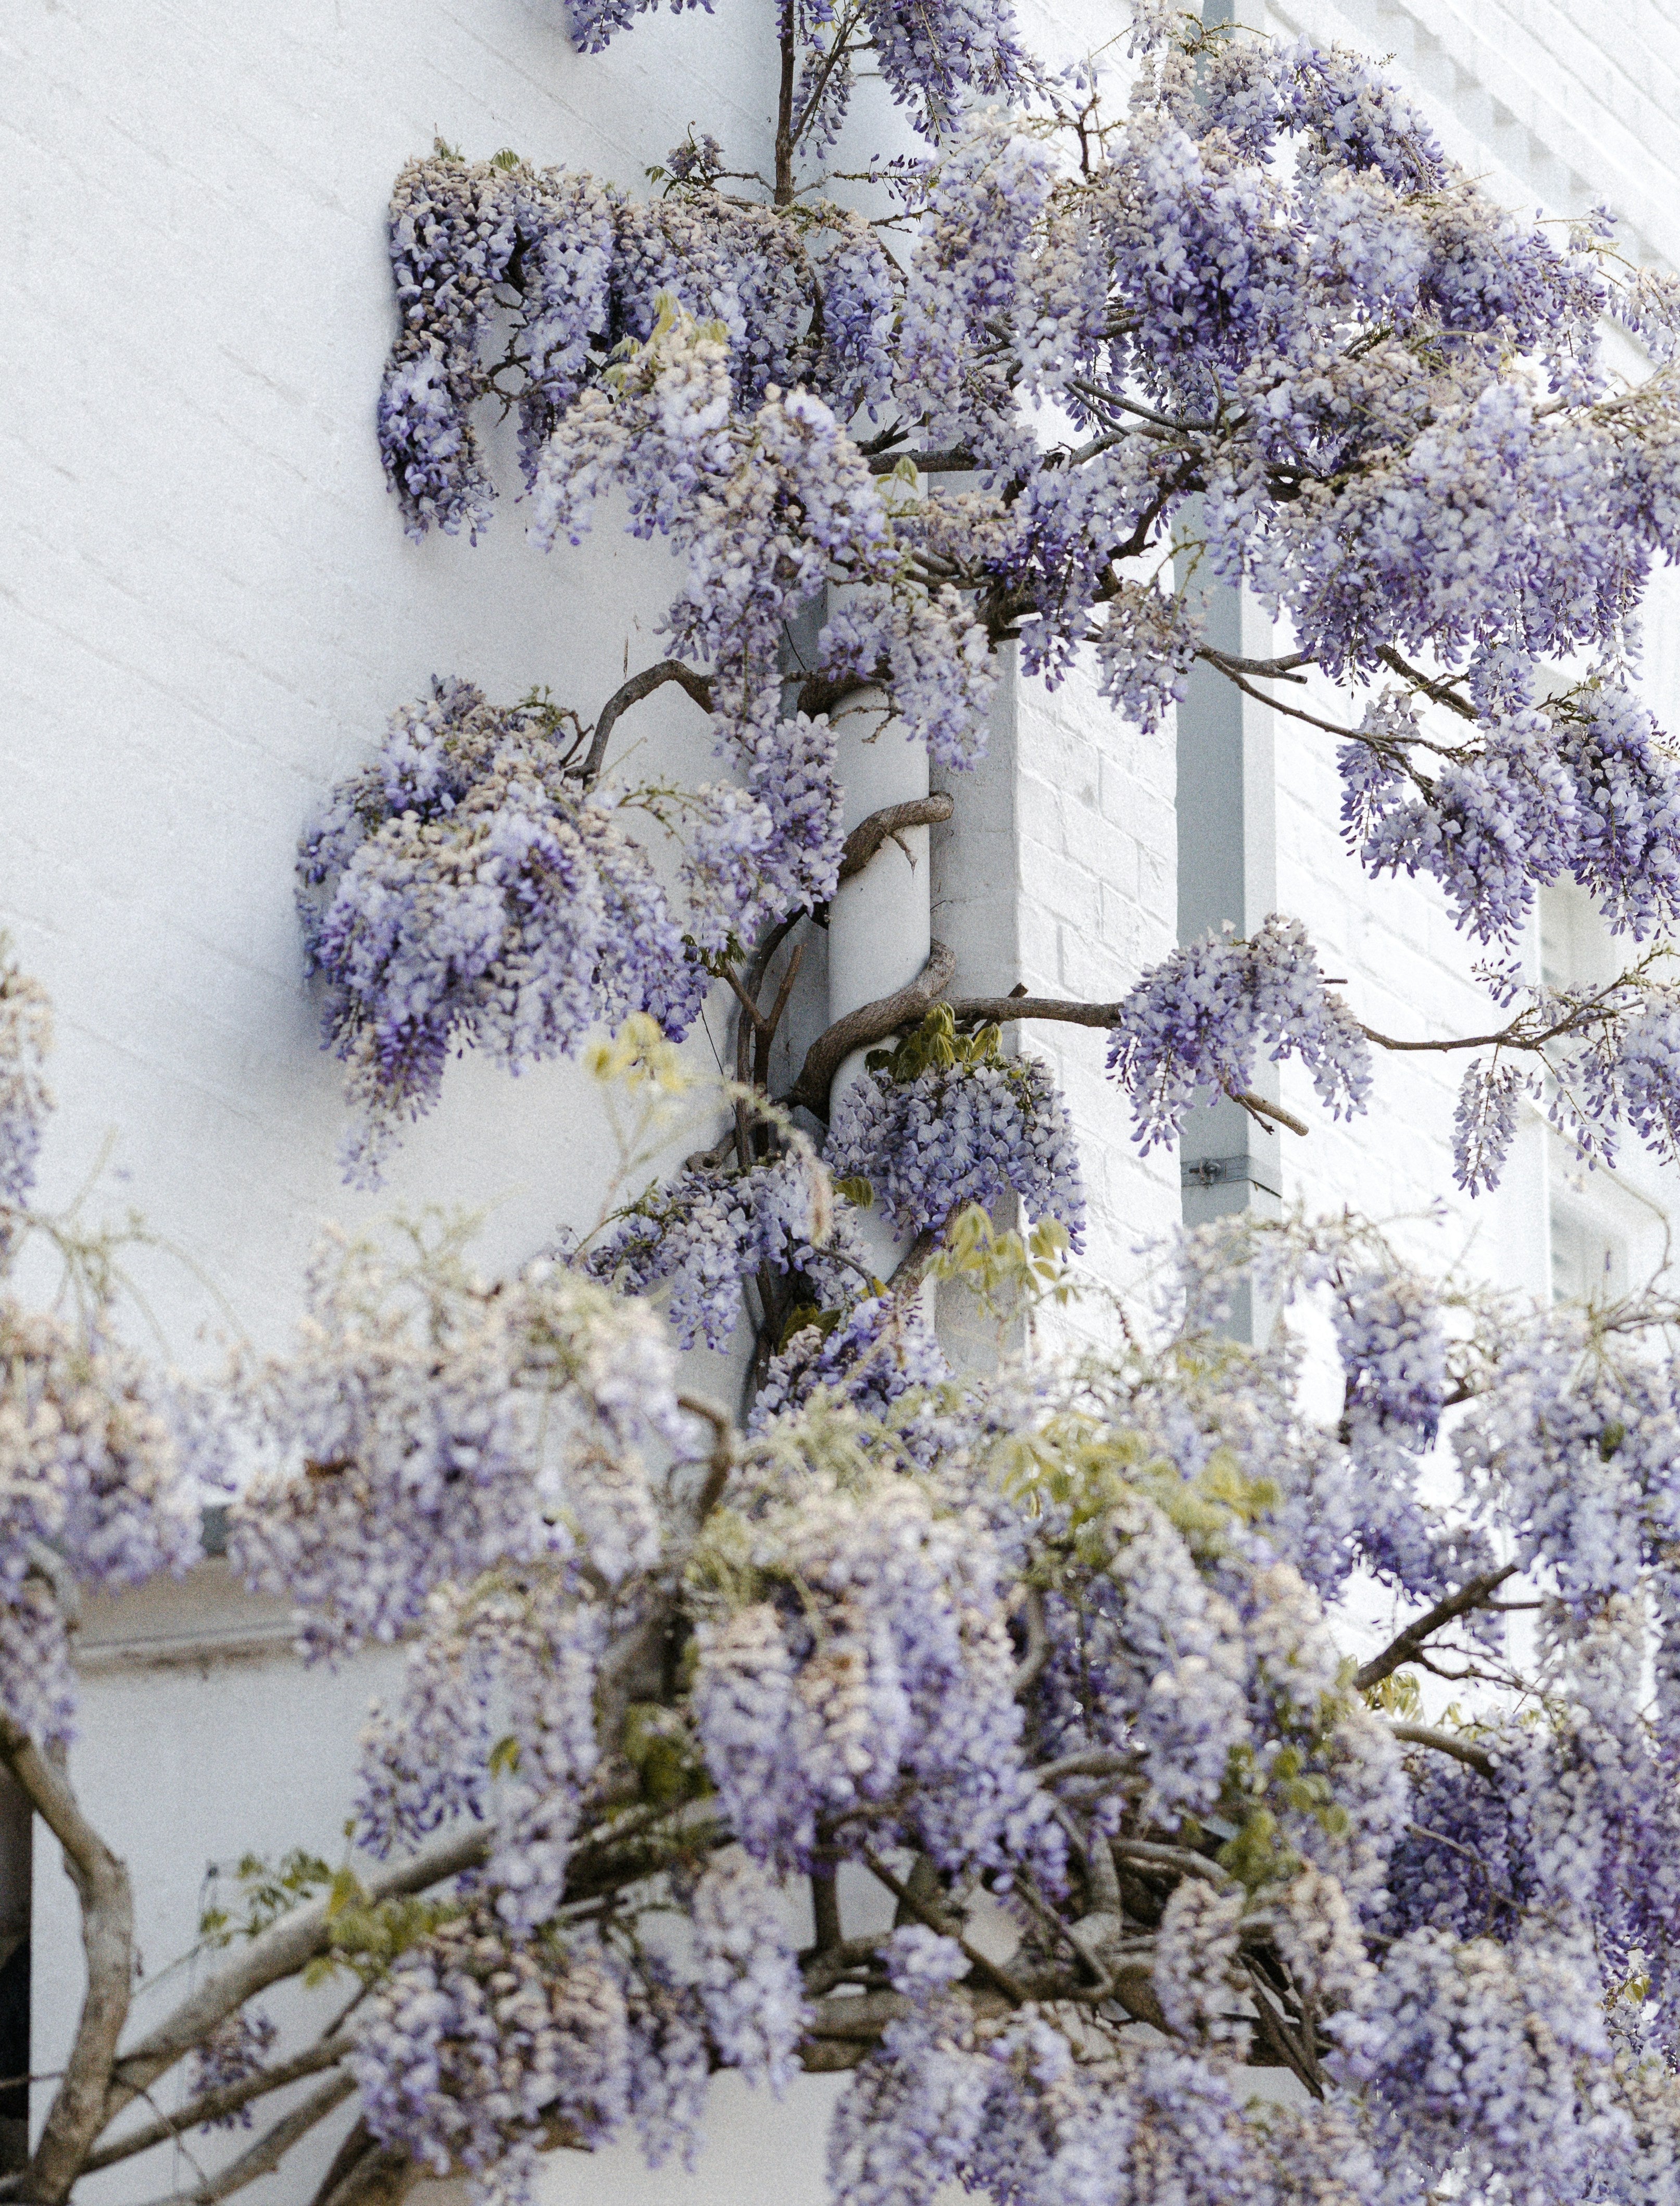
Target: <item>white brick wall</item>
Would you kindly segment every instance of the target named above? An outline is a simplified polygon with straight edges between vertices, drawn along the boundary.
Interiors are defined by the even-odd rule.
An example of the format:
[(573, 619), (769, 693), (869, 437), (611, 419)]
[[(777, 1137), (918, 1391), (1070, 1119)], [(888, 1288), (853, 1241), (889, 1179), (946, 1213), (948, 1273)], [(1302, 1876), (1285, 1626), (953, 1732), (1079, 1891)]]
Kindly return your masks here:
[[(501, 698), (541, 682), (585, 712), (654, 651), (667, 563), (604, 525), (583, 552), (538, 558), (508, 504), (484, 546), (404, 540), (374, 451), (372, 406), (393, 319), (382, 241), (384, 200), (401, 161), (440, 134), (475, 156), (506, 145), (631, 181), (694, 120), (744, 141), (768, 119), (760, 0), (720, 0), (717, 23), (650, 16), (607, 58), (573, 56), (554, 0), (297, 0), (280, 9), (178, 0), (166, 9), (21, 0), (0, 27), (6, 177), (3, 466), (13, 522), (0, 544), (0, 628), (9, 685), (0, 723), (0, 917), (57, 999), (61, 1116), (46, 1157), (48, 1195), (67, 1195), (114, 1129), (116, 1178), (95, 1207), (141, 1208), (263, 1337), (283, 1331), (314, 1224), (433, 1198), (490, 1205), (489, 1261), (522, 1255), (561, 1219), (591, 1216), (605, 1157), (572, 1068), (508, 1081), (480, 1064), (452, 1069), (443, 1108), (411, 1137), (382, 1198), (351, 1198), (334, 1162), (343, 1118), (336, 1068), (317, 1052), (290, 909), (292, 842), (313, 802), (434, 671), (467, 674)], [(1174, 939), (1175, 832), (1171, 735), (1146, 740), (1111, 714), (1080, 674), (1055, 693), (1021, 684), (998, 757), (934, 842), (935, 929), (960, 950), (959, 987), (1117, 996)], [(1274, 15), (1388, 51), (1431, 101), (1453, 149), (1522, 203), (1576, 208), (1608, 195), (1632, 218), (1641, 252), (1680, 257), (1671, 134), (1680, 33), (1654, 4), (1280, 0)], [(203, 1857), (301, 1839), (327, 1845), (345, 1805), (351, 1712), (366, 1683), (259, 1665), (91, 1675), (76, 1773), (150, 1893), (146, 1959), (156, 1970), (189, 1922)], [(1361, 1014), (1402, 1033), (1480, 1016), (1464, 949), (1428, 888), (1366, 883), (1339, 846), (1329, 742), (1278, 726), (1278, 902), (1304, 919)], [(1308, 1142), (1286, 1142), (1287, 1190), (1313, 1205), (1405, 1213), (1442, 1191), (1456, 1067), (1384, 1063), (1371, 1118), (1337, 1130), (1286, 1075), (1284, 1097), (1314, 1121)], [(825, 2083), (803, 2085), (770, 2125), (727, 2097), (701, 2176), (644, 2176), (627, 2157), (556, 2166), (555, 2200), (801, 2202), (819, 2197)], [(1095, 1032), (1046, 1027), (1027, 1038), (1057, 1065), (1085, 1140), (1095, 1273), (1123, 1279), (1136, 1242), (1178, 1216), (1177, 1162), (1135, 1160)], [(1504, 1195), (1456, 1218), (1449, 1242), (1501, 1278), (1544, 1277), (1543, 1156), (1536, 1128)], [(52, 2066), (78, 1980), (74, 1926), (50, 1847), (37, 1864), (42, 1997), (36, 2065)], [(183, 1355), (215, 1309), (193, 1272), (160, 1256), (140, 1263), (151, 1301)], [(1051, 63), (1114, 36), (1113, 11), (1079, 3), (1029, 12), (1028, 36)], [(642, 711), (653, 757), (702, 761), (695, 715), (668, 695)], [(150, 2197), (178, 2179), (160, 2156), (99, 2186), (99, 2198)], [(1671, 694), (1680, 625), (1654, 638), (1653, 683)]]

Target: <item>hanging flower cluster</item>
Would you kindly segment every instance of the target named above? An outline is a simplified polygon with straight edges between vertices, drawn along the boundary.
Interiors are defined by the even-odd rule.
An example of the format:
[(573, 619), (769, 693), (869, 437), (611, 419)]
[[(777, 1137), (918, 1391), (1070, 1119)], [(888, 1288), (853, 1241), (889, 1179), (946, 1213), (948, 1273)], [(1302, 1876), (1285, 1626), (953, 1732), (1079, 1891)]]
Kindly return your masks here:
[(982, 1028), (967, 1040), (957, 1037), (950, 1010), (940, 1005), (895, 1049), (870, 1053), (867, 1070), (840, 1098), (834, 1112), (826, 1160), (839, 1180), (866, 1182), (885, 1218), (900, 1231), (939, 1233), (955, 1212), (973, 1203), (986, 1208), (1013, 1190), (1033, 1217), (1061, 1221), (1075, 1251), (1082, 1246), (1086, 1201), (1065, 1104), (1037, 1059), (1004, 1058), (997, 1027)]
[(670, 1347), (652, 1315), (562, 1267), (539, 1262), (495, 1292), (438, 1251), (402, 1267), (376, 1245), (327, 1237), (309, 1276), (307, 1331), (298, 1355), (248, 1359), (238, 1375), (239, 1401), (274, 1458), (245, 1488), (231, 1517), (228, 1551), (251, 1582), (298, 1602), (307, 1649), (328, 1654), (399, 1637), (425, 1618), (432, 1593), (497, 1568), (586, 1562), (610, 1583), (650, 1565), (659, 1552), (659, 1529), (649, 1485), (651, 1468), (676, 1418)]
[(576, 1046), (593, 1025), (644, 1010), (679, 1036), (695, 1016), (706, 986), (646, 856), (610, 804), (570, 788), (551, 713), (538, 705), (497, 712), (469, 684), (446, 683), (423, 706), (396, 712), (376, 760), (334, 790), (325, 817), (300, 846), (301, 897), (308, 960), (326, 982), (325, 1036), (349, 1068), (349, 1088), (362, 1117), (345, 1153), (350, 1177), (376, 1183), (379, 1160), (402, 1121), (434, 1105), (450, 1047), (487, 1047), (515, 1070)]
[[(915, 2199), (935, 2174), (1034, 2201), (1147, 2199), (1163, 2165), (1205, 2206), (1326, 2197), (1385, 2206), (1397, 2185), (1503, 2188), (1557, 2206), (1600, 2192), (1659, 2206), (1677, 2173), (1672, 2051), (1680, 2022), (1679, 1392), (1661, 1327), (1582, 1310), (1530, 1318), (1460, 1292), (1458, 1319), (1366, 1228), (1236, 1220), (1185, 1245), (1178, 1301), (1077, 1368), (952, 1381), (914, 1318), (880, 1295), (793, 1333), (755, 1434), (676, 1399), (669, 1352), (645, 1311), (562, 1267), (486, 1287), (444, 1242), (416, 1241), (407, 1263), (343, 1246), (323, 1254), (296, 1349), (245, 1366), (241, 1410), (275, 1462), (235, 1505), (229, 1553), (253, 1582), (295, 1601), (307, 1647), (408, 1637), (404, 1672), (364, 1736), (356, 1837), (378, 1855), (468, 1837), (467, 1882), (425, 1903), (358, 1896), (324, 1922), (366, 1977), (348, 2060), (372, 2137), (498, 2199), (528, 2200), (539, 2151), (638, 2131), (650, 2158), (694, 2151), (714, 2066), (778, 2087), (801, 2065), (855, 2065), (830, 2143), (838, 2200)], [(9, 1311), (0, 1428), (36, 1446), (3, 1547), (51, 1594), (53, 1552), (91, 1578), (130, 1582), (184, 1551), (196, 1507), (137, 1380), (120, 1431), (116, 1365)], [(1314, 1583), (1336, 1590), (1359, 1559), (1421, 1600), (1486, 1569), (1495, 1541), (1542, 1593), (1536, 1675), (1464, 1732), (1399, 1724), (1361, 1693)], [(1217, 1338), (1222, 1295), (1241, 1266), (1278, 1307), (1325, 1297), (1344, 1380), (1340, 1402), (1311, 1410), (1301, 1334), (1285, 1324), (1252, 1351)], [(849, 1860), (889, 1882), (913, 1924), (796, 1945), (790, 1892)], [(271, 2025), (242, 2000), (200, 2040), (195, 2090), (260, 2082)], [(6, 1715), (63, 1736), (51, 1663), (0, 1670)], [(1326, 2096), (1257, 2113), (1244, 2072), (1283, 2048)], [(1486, 1606), (1463, 1618), (1472, 1649), (1496, 1643), (1503, 1619)]]
[(613, 1225), (585, 1260), (589, 1272), (628, 1293), (647, 1295), (668, 1287), (667, 1315), (679, 1345), (688, 1347), (702, 1336), (712, 1349), (724, 1348), (740, 1317), (742, 1283), (765, 1267), (779, 1273), (804, 1267), (825, 1237), (826, 1182), (821, 1168), (802, 1147), (792, 1144), (774, 1158), (742, 1167), (690, 1166), (666, 1185), (654, 1189)]
[[(874, 1827), (897, 1827), (947, 1865), (995, 1851), (1011, 1816), (1031, 1807), (1020, 1777), (1021, 1712), (1007, 1689), (1010, 1672), (995, 1552), (976, 1521), (937, 1514), (911, 1482), (889, 1477), (861, 1493), (840, 1493), (822, 1483), (781, 1504), (767, 1499), (738, 1563), (730, 1527), (715, 1566), (703, 1547), (699, 1569), (738, 1594), (742, 1561), (756, 1597), (701, 1617), (694, 1695), (695, 1727), (707, 1767), (737, 1837), (754, 1857), (783, 1869), (809, 1864), (819, 1816), (872, 1809)], [(909, 1796), (903, 1819), (891, 1804)]]
[(547, 2137), (590, 2147), (612, 2136), (629, 2117), (629, 2030), (623, 1978), (606, 1956), (586, 1945), (550, 1952), (507, 1939), (494, 1920), (469, 1915), (445, 1924), (402, 1961), (376, 1994), (359, 2029), (352, 2066), (361, 2088), (365, 2119), (377, 2137), (403, 2147), (442, 2176), (462, 2166), (480, 2176), (481, 2195), (512, 2203), (529, 2198), (536, 2142)]
[(1367, 710), (1366, 726), (1378, 741), (1348, 744), (1342, 752), (1344, 825), (1371, 871), (1427, 872), (1442, 881), (1461, 925), (1478, 939), (1513, 938), (1532, 909), (1537, 885), (1569, 875), (1588, 890), (1612, 924), (1640, 939), (1680, 915), (1680, 761), (1647, 712), (1621, 688), (1599, 682), (1544, 706), (1514, 699), (1484, 721), (1474, 747), (1460, 753), (1431, 780), (1421, 775), (1413, 757), (1424, 733), (1409, 704), (1392, 697)]
[(1218, 934), (1178, 950), (1146, 973), (1123, 1003), (1110, 1040), (1109, 1069), (1134, 1097), (1135, 1136), (1142, 1151), (1175, 1138), (1200, 1089), (1239, 1096), (1251, 1088), (1261, 1051), (1275, 1061), (1297, 1056), (1310, 1074), (1321, 1100), (1337, 1116), (1349, 1116), (1362, 1106), (1370, 1085), (1369, 1051), (1364, 1035), (1339, 999), (1329, 993), (1300, 922), (1273, 913), (1248, 940)]
[(1614, 1164), (1625, 1128), (1665, 1163), (1680, 1155), (1680, 988), (1665, 975), (1668, 953), (1660, 948), (1629, 972), (1596, 989), (1558, 990), (1499, 983), (1498, 992), (1508, 1006), (1526, 999), (1513, 1024), (1514, 1040), (1471, 1061), (1462, 1080), (1456, 1109), (1453, 1143), (1455, 1177), (1471, 1194), (1498, 1184), (1516, 1134), (1521, 1105), (1532, 1098), (1588, 1165)]
[(925, 1393), (950, 1377), (950, 1368), (918, 1298), (881, 1292), (851, 1297), (831, 1310), (811, 1310), (806, 1322), (795, 1322), (754, 1397), (751, 1422), (754, 1430), (803, 1406), (819, 1389), (828, 1389), (876, 1416), (884, 1416), (903, 1395)]
[(0, 934), (0, 1272), (3, 1270), (18, 1233), (19, 1214), (27, 1201), (33, 1185), (39, 1143), (51, 1103), (42, 1070), (51, 1041), (51, 1019), (45, 992), (16, 966), (5, 938)]

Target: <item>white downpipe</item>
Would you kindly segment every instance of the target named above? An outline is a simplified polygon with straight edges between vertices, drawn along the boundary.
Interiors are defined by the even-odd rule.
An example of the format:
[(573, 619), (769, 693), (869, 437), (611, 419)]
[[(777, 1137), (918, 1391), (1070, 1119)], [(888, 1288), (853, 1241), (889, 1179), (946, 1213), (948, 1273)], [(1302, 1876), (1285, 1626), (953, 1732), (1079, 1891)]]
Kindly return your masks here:
[[(829, 1021), (833, 1021), (911, 982), (920, 974), (930, 955), (932, 897), (929, 831), (924, 825), (885, 843), (862, 872), (841, 885), (831, 905), (827, 962)], [(873, 689), (849, 698), (837, 714), (837, 770), (844, 794), (844, 827), (848, 833), (878, 809), (927, 796), (930, 773), (925, 743), (907, 741), (902, 721), (882, 719), (884, 698)], [(888, 1277), (908, 1243), (896, 1240), (875, 1212), (860, 1217), (868, 1261), (879, 1276)], [(866, 1052), (860, 1049), (843, 1062), (831, 1090), (834, 1104), (863, 1071)]]

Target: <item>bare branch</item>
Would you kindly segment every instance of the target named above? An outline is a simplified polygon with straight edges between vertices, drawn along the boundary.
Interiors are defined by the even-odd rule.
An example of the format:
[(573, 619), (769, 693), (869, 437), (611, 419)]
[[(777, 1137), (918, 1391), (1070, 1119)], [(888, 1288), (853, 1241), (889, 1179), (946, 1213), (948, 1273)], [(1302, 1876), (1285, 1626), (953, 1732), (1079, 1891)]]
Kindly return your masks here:
[(1135, 1767), (1137, 1756), (1099, 1749), (1081, 1751), (1032, 1769), (1026, 1773), (1034, 1784), (1043, 1787), (1066, 1777), (1086, 1775), (1100, 1777), (1121, 1774)]
[(400, 2150), (380, 2144), (371, 2134), (364, 2120), (359, 2120), (348, 2135), (314, 2195), (313, 2206), (396, 2206), (424, 2172), (418, 2164)]
[(956, 999), (950, 1006), (958, 1026), (1005, 1024), (1016, 1019), (1051, 1020), (1093, 1027), (1111, 1028), (1117, 1023), (1123, 1006), (1119, 1003), (1095, 1004), (1025, 995)]
[(1474, 706), (1463, 697), (1450, 682), (1433, 679), (1410, 665), (1391, 647), (1379, 647), (1376, 656), (1411, 686), (1474, 724), (1480, 718)]
[(134, 1972), (132, 1893), (127, 1869), (85, 1817), (68, 1779), (9, 1718), (0, 1716), (0, 1755), (33, 1809), (59, 1841), (80, 1905), (87, 1983), (74, 2042), (20, 2193), (21, 2197), (50, 2206), (66, 2198), (82, 2170), (87, 2150), (104, 2126), (112, 2063), (128, 2009)]
[(920, 1286), (939, 1245), (938, 1236), (930, 1230), (924, 1229), (916, 1235), (906, 1254), (895, 1268), (887, 1284), (890, 1292), (897, 1302), (906, 1299)]
[(1212, 647), (1204, 646), (1197, 655), (1213, 666), (1245, 695), (1269, 708), (1344, 741), (1355, 739), (1355, 731), (1270, 695), (1255, 688), (1239, 669), (1240, 661)]
[(676, 1394), (677, 1404), (689, 1414), (712, 1425), (713, 1443), (708, 1459), (708, 1475), (695, 1508), (696, 1522), (703, 1522), (721, 1498), (730, 1472), (738, 1459), (736, 1423), (727, 1410), (709, 1397), (687, 1392)]
[(938, 792), (885, 808), (869, 815), (845, 838), (837, 878), (841, 883), (861, 873), (885, 843), (914, 826), (943, 823), (954, 814), (954, 799), (947, 793)]
[(275, 2169), (291, 2147), (354, 2093), (357, 2087), (352, 2077), (334, 2076), (273, 2125), (243, 2153), (197, 2185), (153, 2202), (152, 2206), (211, 2206)]
[(1119, 1857), (1144, 1866), (1166, 1869), (1193, 1875), (1224, 1887), (1234, 1881), (1216, 1862), (1189, 1849), (1161, 1843), (1123, 1838), (1114, 1841), (1114, 1851)]
[(837, 676), (812, 675), (801, 684), (795, 701), (795, 710), (812, 719), (830, 712), (846, 698), (870, 689), (884, 689), (891, 681), (891, 665), (884, 659), (872, 672)]
[(1253, 1092), (1232, 1092), (1232, 1098), (1253, 1116), (1264, 1120), (1272, 1120), (1300, 1136), (1307, 1136), (1311, 1130), (1300, 1118), (1283, 1106)]
[(184, 2131), (223, 2119), (255, 2100), (337, 2063), (354, 2042), (349, 2032), (340, 2032), (324, 2038), (298, 2054), (259, 2070), (242, 2080), (206, 2091), (190, 2100), (172, 2115), (161, 2117), (91, 2154), (84, 2163), (83, 2173), (91, 2173), (144, 2151)]
[(807, 2026), (807, 2036), (815, 2039), (829, 2038), (878, 2040), (887, 2024), (913, 2013), (913, 2004), (906, 1995), (886, 1990), (833, 1996), (824, 2000), (814, 2010)]
[(767, 1088), (771, 1050), (777, 1031), (785, 1013), (804, 958), (807, 943), (802, 941), (795, 947), (768, 1016), (754, 1021), (755, 1034), (754, 1061), (754, 1084), (762, 1089)]
[(944, 996), (956, 967), (956, 954), (944, 944), (933, 942), (928, 962), (917, 979), (891, 995), (860, 1007), (835, 1023), (811, 1046), (798, 1078), (784, 1101), (806, 1106), (819, 1118), (827, 1118), (831, 1084), (842, 1063), (853, 1051), (881, 1041), (897, 1029), (919, 1017)]
[(701, 709), (710, 713), (713, 697), (710, 680), (681, 662), (668, 659), (627, 679), (608, 701), (596, 723), (587, 756), (575, 773), (587, 789), (594, 787), (604, 765), (608, 742), (617, 718), (629, 707), (642, 701), (669, 683), (676, 682)]
[[(1028, 1647), (1012, 1679), (1012, 1696), (1020, 1700), (1035, 1685), (1047, 1666), (1053, 1648), (1046, 1622), (1042, 1589), (1034, 1584), (1026, 1587), (1022, 1609)], [(1044, 1774), (1035, 1773), (1039, 1783), (1046, 1781)]]
[(1460, 1616), (1481, 1606), (1491, 1594), (1516, 1573), (1518, 1565), (1510, 1564), (1495, 1571), (1479, 1574), (1402, 1631), (1381, 1653), (1365, 1664), (1356, 1673), (1354, 1683), (1361, 1692), (1371, 1689), (1405, 1664), (1421, 1658), (1425, 1642), (1437, 1631)]
[(1490, 1752), (1461, 1734), (1429, 1726), (1396, 1722), (1388, 1725), (1391, 1734), (1401, 1742), (1419, 1746), (1449, 1756), (1470, 1767), (1492, 1782), (1496, 1775), (1494, 1764)]
[[(196, 2045), (220, 2022), (269, 1985), (294, 1975), (331, 1946), (331, 1929), (325, 1899), (283, 1916), (247, 1944), (237, 1958), (188, 1995), (174, 2012), (116, 2062), (101, 2127)], [(410, 1859), (368, 1880), (366, 1888), (370, 1902), (423, 1892), (483, 1863), (489, 1856), (493, 1835), (480, 1826), (447, 1834)]]
[(972, 1968), (1015, 2006), (1025, 2003), (1029, 1994), (1006, 1970), (992, 1962), (952, 1929), (950, 1923), (915, 1891), (914, 1885), (898, 1879), (875, 1852), (865, 1851), (864, 1859), (872, 1874), (922, 1923), (941, 1935), (952, 1937), (969, 1962)]
[(871, 457), (870, 472), (879, 476), (891, 474), (901, 460), (907, 457), (912, 461), (919, 473), (974, 472), (979, 463), (974, 454), (962, 446), (938, 451), (884, 452)]

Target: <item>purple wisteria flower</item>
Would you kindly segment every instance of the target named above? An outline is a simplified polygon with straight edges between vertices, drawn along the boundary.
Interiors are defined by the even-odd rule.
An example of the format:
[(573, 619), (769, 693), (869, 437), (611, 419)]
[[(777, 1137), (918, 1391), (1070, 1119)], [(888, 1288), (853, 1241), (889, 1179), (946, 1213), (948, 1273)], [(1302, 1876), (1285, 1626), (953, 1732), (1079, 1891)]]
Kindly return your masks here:
[(234, 1508), (228, 1552), (249, 1582), (295, 1601), (306, 1649), (324, 1654), (399, 1637), (425, 1618), (432, 1593), (505, 1565), (554, 1567), (583, 1559), (610, 1583), (648, 1566), (659, 1551), (659, 1526), (649, 1485), (651, 1462), (677, 1428), (670, 1347), (652, 1313), (562, 1267), (539, 1262), (496, 1293), (444, 1265), (428, 1293), (379, 1249), (328, 1237), (312, 1267), (307, 1321), (294, 1354), (247, 1358), (237, 1374), (238, 1404), (270, 1456)]
[(949, 1011), (936, 1011), (897, 1049), (873, 1055), (868, 1070), (842, 1094), (835, 1108), (825, 1159), (837, 1179), (867, 1181), (885, 1217), (899, 1231), (939, 1233), (956, 1211), (973, 1203), (986, 1208), (1012, 1190), (1034, 1218), (1056, 1219), (1066, 1227), (1072, 1249), (1082, 1247), (1086, 1200), (1065, 1105), (1044, 1065), (1034, 1058), (1004, 1058), (995, 1028), (957, 1041)]
[(51, 1042), (51, 1018), (45, 993), (15, 965), (5, 938), (0, 935), (0, 1273), (4, 1270), (21, 1222), (20, 1216), (33, 1190), (40, 1141), (51, 1102), (42, 1070)]
[(471, 1045), (493, 1051), (513, 1072), (553, 1054), (574, 1051), (593, 1026), (645, 1010), (677, 1036), (695, 1017), (707, 980), (686, 945), (650, 862), (609, 802), (581, 794), (566, 778), (567, 755), (549, 712), (537, 705), (497, 711), (470, 685), (446, 682), (421, 706), (396, 713), (375, 760), (334, 790), (324, 818), (300, 845), (300, 900), (310, 966), (326, 981), (325, 1040), (349, 1066), (348, 1086), (360, 1116), (344, 1153), (350, 1178), (377, 1184), (379, 1160), (402, 1122), (435, 1104), (450, 1050)]
[(650, 1193), (614, 1224), (584, 1260), (590, 1273), (627, 1293), (644, 1296), (668, 1290), (667, 1315), (679, 1344), (687, 1348), (701, 1337), (714, 1350), (725, 1347), (741, 1316), (741, 1285), (764, 1267), (778, 1274), (803, 1270), (813, 1261), (819, 1230), (818, 1171), (808, 1153), (792, 1146), (773, 1159), (742, 1167), (693, 1166)]
[(1200, 1089), (1239, 1096), (1251, 1088), (1261, 1052), (1275, 1061), (1297, 1056), (1309, 1073), (1321, 1100), (1337, 1116), (1350, 1116), (1363, 1106), (1370, 1084), (1369, 1049), (1362, 1033), (1339, 999), (1329, 993), (1300, 922), (1273, 913), (1249, 940), (1215, 933), (1178, 951), (1147, 972), (1123, 1004), (1110, 1043), (1108, 1067), (1133, 1095), (1135, 1137), (1142, 1151), (1175, 1138)]

